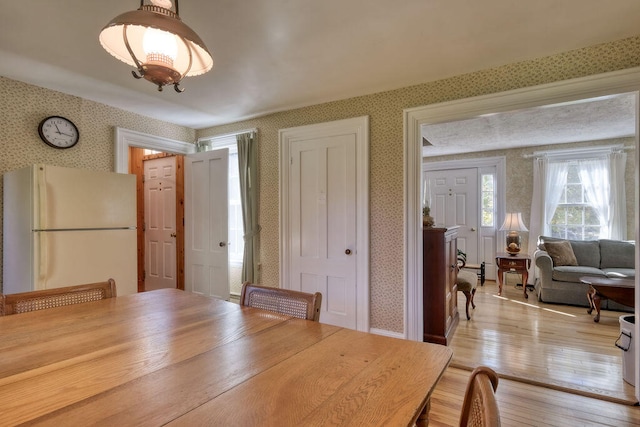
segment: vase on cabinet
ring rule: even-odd
[[[428,206],[424,206],[422,210],[423,222],[423,228],[429,228],[434,226],[434,220],[432,216],[430,216],[430,209]]]

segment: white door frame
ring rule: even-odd
[[[185,155],[197,152],[194,144],[170,139],[121,128],[115,127],[114,154],[114,171],[120,173],[129,173],[129,147],[143,148],[170,153]]]
[[[370,317],[369,299],[370,292],[369,285],[369,116],[354,118],[305,126],[305,131],[312,135],[329,132],[335,129],[344,133],[345,129],[356,134],[356,175],[357,245],[356,250],[358,255],[356,269],[356,297],[357,303],[356,330],[369,332]],[[279,179],[280,255],[280,286],[290,283],[289,274],[291,260],[288,258],[290,241],[289,230],[289,198],[290,146],[291,140],[283,136],[283,130],[279,130],[280,156]]]
[[[404,166],[405,226],[404,257],[405,261],[404,282],[405,308],[404,331],[405,338],[421,342],[423,333],[422,328],[423,311],[422,302],[422,282],[421,199],[422,141],[420,130],[421,125],[471,118],[483,114],[499,112],[626,92],[636,92],[636,101],[639,97],[640,87],[640,67],[623,70],[487,95],[407,109],[403,111],[404,137]],[[639,179],[640,149],[638,141],[639,113],[636,117],[636,140],[635,161],[636,203],[639,195],[638,184]],[[640,312],[640,276],[636,276],[635,314],[636,318]],[[635,210],[635,240],[640,241],[639,211]],[[640,358],[640,340],[635,340],[636,366]],[[636,266],[640,266],[640,251],[636,245]],[[636,322],[635,327],[636,336],[640,336],[640,323]],[[640,383],[640,371],[636,371],[636,383]],[[640,387],[636,387],[636,398],[640,399]]]

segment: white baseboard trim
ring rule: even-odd
[[[401,333],[385,330],[373,328],[372,328],[368,331],[373,334],[385,336],[394,338],[405,339],[405,337],[403,333]]]

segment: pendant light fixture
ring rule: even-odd
[[[178,1],[175,0],[175,9],[171,0],[149,0],[145,5],[145,0],[141,0],[138,10],[126,12],[112,19],[101,31],[99,38],[102,47],[117,59],[137,68],[137,72],[132,70],[133,76],[138,79],[143,78],[157,85],[160,92],[165,85],[173,85],[177,92],[184,91],[179,86],[183,77],[200,75],[209,71],[213,65],[213,59],[204,43],[198,35],[180,19]]]

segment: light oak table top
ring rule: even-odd
[[[423,409],[428,412],[430,395],[452,356],[451,350],[443,346],[384,337],[285,316],[172,289],[166,289],[0,318],[0,425],[6,426],[28,421],[38,425],[119,425],[296,426],[345,425],[390,426],[413,425]]]

